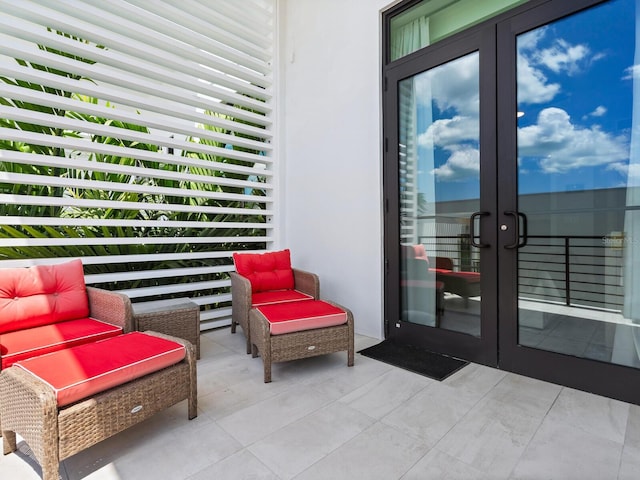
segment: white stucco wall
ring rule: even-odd
[[[278,206],[281,222],[278,244],[291,249],[293,266],[319,273],[321,282],[321,295],[350,307],[354,313],[356,333],[383,338],[383,262],[381,126],[381,29],[380,11],[389,4],[389,0],[278,0],[279,60],[278,149],[280,157],[280,201]]]

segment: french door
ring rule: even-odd
[[[387,147],[385,179],[395,189],[395,195],[390,195],[387,220],[386,252],[390,267],[387,278],[388,335],[421,343],[434,350],[492,365],[497,364],[496,304],[484,300],[496,295],[496,267],[495,228],[496,188],[496,147],[491,122],[495,123],[496,107],[492,94],[495,90],[495,32],[488,28],[459,38],[444,41],[418,62],[407,62],[387,74],[388,100],[397,102],[397,109],[389,104],[385,118],[390,133]]]
[[[640,96],[640,39],[636,39],[638,8],[636,0],[553,0],[531,3],[415,53],[385,70],[385,186],[386,324],[388,337],[427,347],[435,351],[640,404],[640,138]]]

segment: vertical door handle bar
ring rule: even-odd
[[[527,245],[528,238],[527,219],[526,215],[520,212],[514,211],[505,211],[504,214],[514,217],[514,236],[515,238],[514,243],[504,246],[505,249],[512,249],[521,248]],[[522,220],[522,241],[520,238],[520,220]]]
[[[491,213],[484,211],[479,212],[474,212],[470,217],[470,243],[473,247],[480,248],[486,248],[490,246],[487,244],[479,243],[475,241],[475,221],[476,217],[479,218],[483,216],[487,216]]]

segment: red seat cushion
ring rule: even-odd
[[[270,334],[275,335],[282,334],[312,329],[334,326],[343,324],[347,322],[347,313],[340,308],[326,302],[319,300],[309,300],[300,302],[293,302],[262,306],[257,308],[267,320],[270,326]]]
[[[0,352],[2,369],[6,368],[17,361],[74,346],[122,334],[122,329],[117,326],[90,318],[84,318],[5,333],[0,334]]]
[[[445,274],[452,273],[452,270],[447,269],[433,268],[429,268],[429,271],[434,272],[441,274]]]
[[[253,293],[252,296],[252,307],[260,306],[278,303],[307,300],[313,300],[313,296],[294,290],[276,290],[274,291],[269,291]]]
[[[290,259],[290,251],[287,249],[281,251],[269,252],[262,254],[240,253],[234,253],[233,256],[235,266],[237,273],[249,279],[252,287],[252,292],[259,292],[271,290],[285,290],[294,288],[294,277]]]
[[[185,346],[179,343],[140,332],[132,332],[111,338],[86,344],[17,362],[14,366],[26,370],[46,383],[54,390],[58,406],[64,406],[89,397],[94,394],[130,381],[182,361],[185,356]]]
[[[82,262],[78,259],[72,261],[54,265],[41,265],[24,268],[16,268],[2,269],[2,279],[0,283],[0,333],[24,329],[74,319],[88,317],[89,309]]]

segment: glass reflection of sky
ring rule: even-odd
[[[629,148],[633,103],[633,69],[635,48],[636,0],[614,0],[520,35],[517,40],[518,111],[524,113],[518,120],[518,171],[519,193],[523,194],[620,187],[635,181],[629,177]],[[419,188],[432,198],[434,186],[436,201],[479,198],[478,117],[478,55],[471,54],[414,77],[415,91],[418,101],[416,122],[419,150]]]
[[[479,64],[479,54],[475,52],[432,69],[415,77],[415,94],[418,102],[416,123],[418,132],[419,172],[420,189],[430,201],[434,194],[437,201],[462,198],[479,198],[479,80],[478,76]]]

